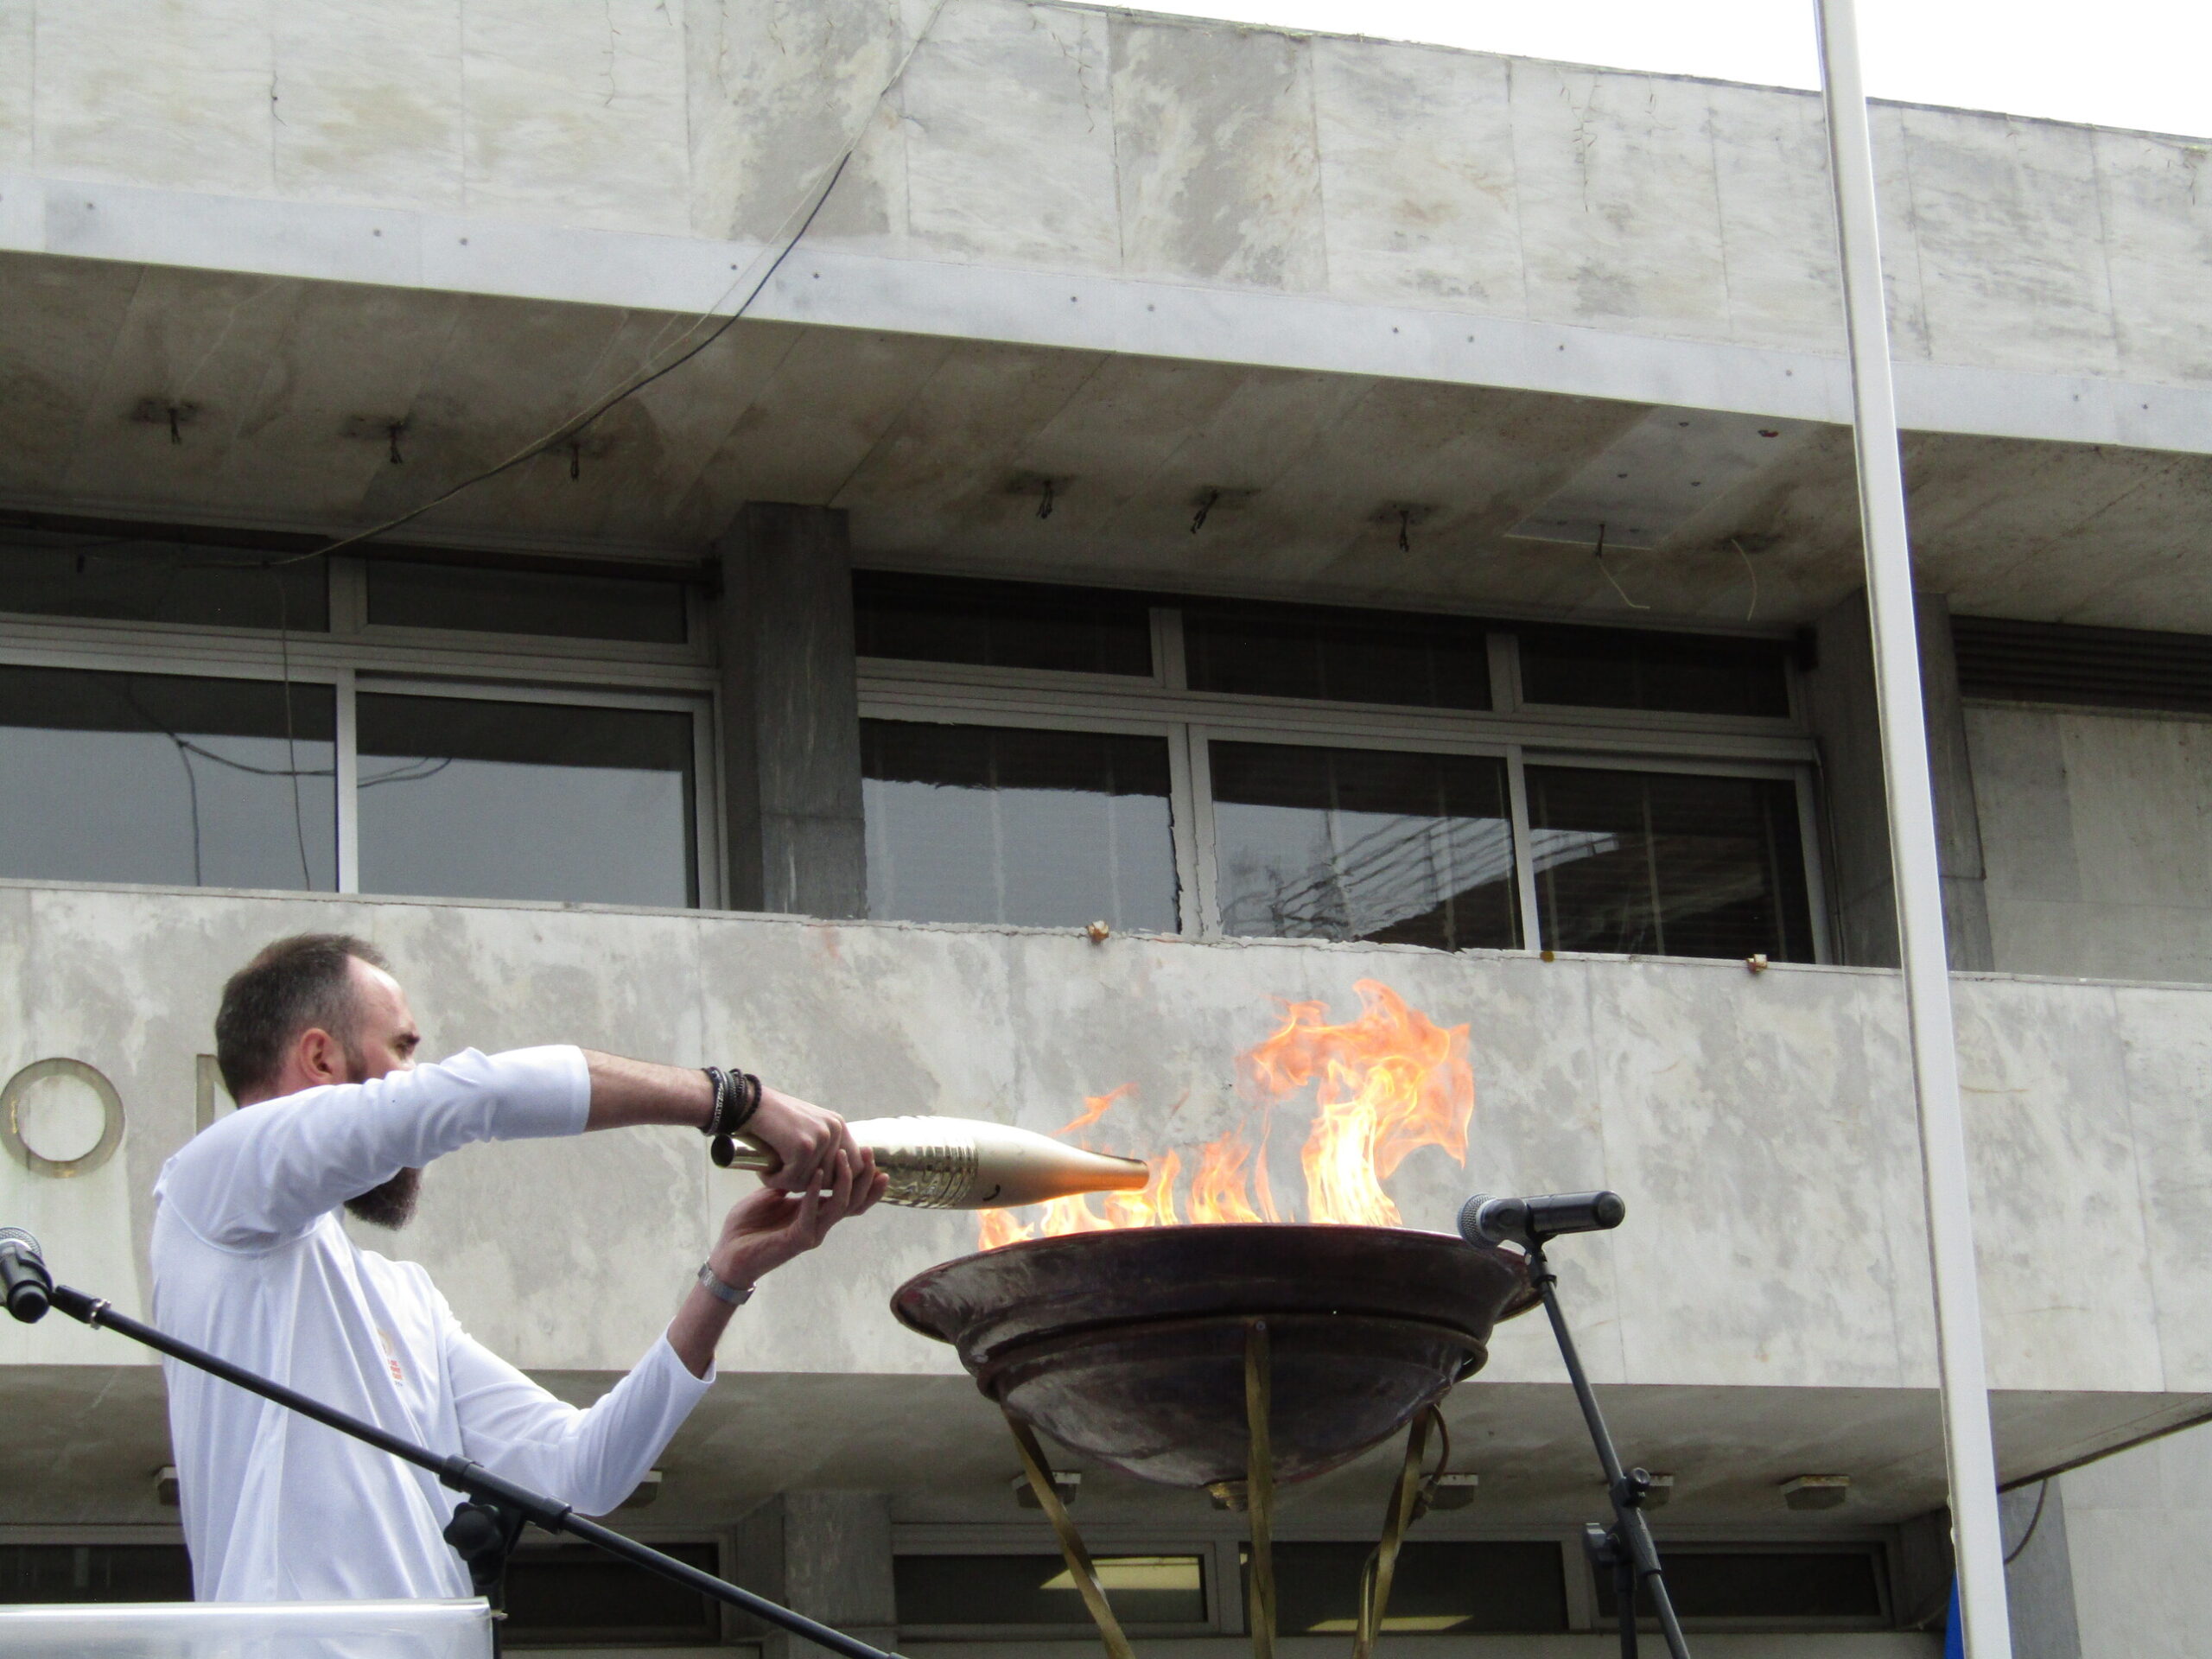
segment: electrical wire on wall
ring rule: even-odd
[[[933,29],[948,0],[937,0],[930,14],[836,157],[823,171],[778,228],[797,223],[739,303],[703,337],[659,364],[648,365],[617,390],[589,403],[542,436],[494,465],[465,479],[409,511],[314,550],[267,562],[276,567],[328,556],[386,535],[476,486],[550,450],[576,443],[594,423],[618,405],[709,349],[742,318],[814,225],[886,99],[897,89],[918,49]],[[678,340],[713,321],[762,259],[756,257],[752,267],[732,282],[709,307],[687,323]],[[645,353],[649,359],[666,334],[665,326]]]

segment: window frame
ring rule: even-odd
[[[340,594],[334,581],[332,632],[305,634],[168,624],[133,624],[0,613],[0,664],[311,684],[333,688],[335,703],[336,889],[327,896],[359,896],[358,731],[355,699],[364,691],[679,712],[691,717],[696,910],[718,910],[725,904],[725,831],[720,783],[721,738],[715,677],[696,639],[678,662],[674,647],[459,632],[442,634],[436,644],[385,645],[382,634],[433,634],[432,630],[340,630]],[[541,902],[439,897],[440,904]],[[601,645],[621,648],[620,656],[604,656]],[[269,889],[317,896],[312,889]],[[696,628],[696,595],[689,600]]]
[[[1473,711],[1191,691],[1185,687],[1179,605],[1154,607],[1154,674],[1151,679],[1062,671],[1017,670],[874,658],[857,660],[861,718],[1168,735],[1173,786],[1170,803],[1183,937],[1207,942],[1222,939],[1209,745],[1213,740],[1503,759],[1514,837],[1522,942],[1510,954],[1544,953],[1535,873],[1530,858],[1526,767],[1531,765],[1784,779],[1794,785],[1815,963],[1835,960],[1817,809],[1817,746],[1805,726],[1797,668],[1785,661],[1789,716],[1707,715],[1527,704],[1519,695],[1517,637],[1508,625],[1494,625],[1488,634],[1493,709]]]

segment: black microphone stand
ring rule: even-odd
[[[1669,1596],[1643,1503],[1652,1488],[1651,1476],[1643,1468],[1624,1469],[1563,1315],[1555,1290],[1557,1281],[1543,1250],[1545,1235],[1532,1226],[1522,1236],[1529,1282],[1541,1297],[1605,1474],[1615,1517],[1611,1529],[1591,1522],[1584,1531],[1585,1548],[1595,1566],[1612,1571],[1623,1659],[1638,1659],[1637,1603],[1639,1589],[1647,1590],[1672,1659],[1689,1659],[1688,1649]]]
[[[782,1629],[849,1659],[899,1658],[574,1513],[569,1506],[501,1478],[467,1458],[440,1454],[216,1357],[113,1309],[106,1301],[57,1283],[46,1294],[53,1307],[92,1328],[111,1330],[435,1474],[442,1484],[466,1496],[442,1535],[468,1564],[475,1589],[491,1599],[503,1576],[506,1560],[526,1524],[580,1538],[624,1560]],[[32,1322],[46,1311],[39,1298],[10,1298],[10,1311],[25,1322]]]

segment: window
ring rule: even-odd
[[[1530,765],[1527,770],[1531,847],[1542,937],[1556,949],[1745,958],[1762,952],[1776,961],[1813,959],[1796,792],[1789,780]]]
[[[0,817],[0,875],[32,879],[327,890],[335,887],[334,705],[331,687],[261,681],[0,665],[0,787],[9,804]]]
[[[1447,950],[1517,945],[1516,882],[1505,765],[1500,759],[1216,741],[1210,747],[1218,901],[1222,931],[1231,935],[1372,940],[1424,944]]]
[[[1778,641],[1671,634],[1655,631],[1559,627],[1522,627],[1517,632],[1523,699],[1530,703],[1711,715],[1785,717],[1789,714],[1786,645]]]
[[[1170,759],[1166,739],[1114,734],[867,720],[861,723],[869,915],[897,919],[1080,925],[1098,918],[1122,930],[1173,931],[1179,925],[1176,871],[1170,817]]]
[[[1154,596],[865,575],[857,577],[870,915],[932,921],[1170,929],[1208,936],[1369,940],[1446,950],[1531,948],[1814,961],[1824,926],[1804,820],[1814,746],[1792,710],[1789,642]],[[1108,635],[1122,640],[1124,683],[1100,679]]]
[[[1661,1552],[1669,1592],[1680,1618],[1708,1625],[1816,1624],[1828,1628],[1882,1628],[1889,1623],[1885,1554],[1878,1545],[1871,1543],[1751,1549],[1668,1546]],[[1618,1620],[1618,1600],[1610,1573],[1595,1573],[1599,1618],[1610,1624]],[[1639,1614],[1649,1615],[1649,1598],[1639,1594]]]
[[[696,787],[691,717],[683,712],[376,692],[358,698],[359,859],[363,892],[676,906],[696,903]]]
[[[1058,1554],[899,1554],[894,1562],[897,1618],[901,1630],[971,1627],[1091,1628],[1090,1618],[1068,1568]],[[1120,1620],[1131,1626],[1204,1625],[1209,1618],[1202,1556],[1192,1554],[1098,1555],[1093,1565]]]
[[[194,1597],[189,1560],[182,1545],[91,1544],[0,1545],[0,1604],[72,1604],[116,1601],[188,1601]]]
[[[509,1560],[502,1643],[513,1647],[606,1646],[691,1646],[717,1644],[721,1637],[718,1603],[583,1543],[524,1547]],[[656,1543],[659,1551],[711,1573],[720,1572],[718,1551],[711,1542]]]
[[[1193,690],[1245,695],[1476,710],[1492,707],[1485,624],[1461,619],[1294,607],[1192,605],[1183,613],[1188,685]]]
[[[687,594],[683,584],[664,574],[644,576],[590,574],[376,557],[365,561],[366,619],[371,625],[473,631],[570,639],[683,644],[687,638]]]
[[[1382,1631],[1426,1635],[1491,1633],[1557,1633],[1569,1630],[1564,1555],[1556,1541],[1416,1541],[1401,1548]],[[1277,1588],[1277,1633],[1281,1636],[1347,1636],[1356,1629],[1363,1569],[1375,1546],[1366,1542],[1276,1543],[1273,1554]]]
[[[327,561],[280,550],[204,540],[208,532],[191,532],[192,539],[164,538],[156,529],[123,525],[99,531],[0,527],[0,611],[122,621],[319,632],[328,628]]]
[[[861,572],[855,578],[855,638],[859,655],[929,662],[1150,677],[1154,672],[1150,605],[1142,596],[1122,592]]]

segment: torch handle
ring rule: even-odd
[[[710,1159],[718,1167],[771,1174],[780,1166],[782,1160],[776,1154],[747,1137],[724,1135],[715,1136],[709,1146]]]

